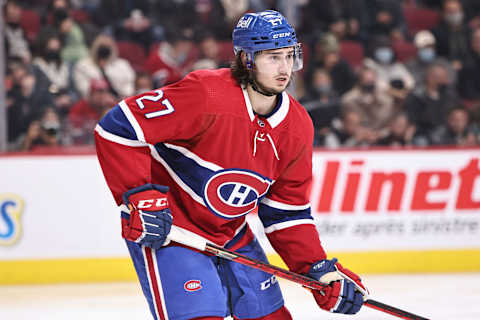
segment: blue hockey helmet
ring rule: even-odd
[[[284,16],[278,12],[273,10],[268,10],[256,13],[247,13],[240,18],[232,33],[234,51],[236,55],[242,51],[246,53],[247,59],[247,67],[252,68],[254,61],[254,57],[255,53],[263,50],[276,49],[290,47],[294,47],[294,58],[293,71],[297,71],[303,68],[303,64],[301,48],[301,44],[297,42],[296,34],[294,29],[288,22]]]

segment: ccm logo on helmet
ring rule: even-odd
[[[211,211],[220,216],[226,218],[235,218],[245,215],[254,209],[257,205],[259,199],[266,194],[273,181],[253,172],[236,169],[225,170],[219,171],[207,180],[204,186],[204,199],[207,206]]]
[[[167,198],[156,198],[158,199],[153,199],[139,200],[137,206],[138,209],[145,209],[154,207],[163,208],[164,208],[168,206],[168,203]]]
[[[199,280],[190,280],[184,283],[184,289],[189,292],[193,292],[202,289],[201,281]]]
[[[281,33],[275,34],[273,35],[273,39],[281,38],[290,36],[292,34],[289,32],[284,32],[286,33]]]

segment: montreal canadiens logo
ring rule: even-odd
[[[201,281],[199,280],[190,280],[184,283],[184,289],[189,292],[193,292],[202,289]]]
[[[228,218],[235,218],[247,214],[255,208],[259,199],[266,194],[272,182],[271,180],[253,172],[236,169],[217,171],[213,176],[208,179],[204,187],[204,196],[205,202],[210,210],[221,217]]]

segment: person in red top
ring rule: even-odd
[[[72,140],[73,144],[89,144],[93,143],[92,138],[92,133],[96,124],[108,111],[115,102],[115,98],[111,93],[108,83],[102,79],[93,79],[90,83],[89,95],[87,99],[82,99],[72,106],[68,114],[68,122],[67,129]]]
[[[293,272],[306,274],[329,285],[321,291],[313,290],[313,296],[320,307],[331,312],[353,314],[359,311],[368,294],[359,277],[339,264],[336,259],[328,259],[322,246],[311,214],[309,192],[312,180],[312,158],[313,124],[305,109],[285,91],[294,72],[302,67],[301,51],[293,29],[279,12],[269,10],[262,12],[244,14],[233,31],[233,41],[236,57],[231,69],[203,70],[194,71],[176,83],[123,100],[101,119],[95,130],[97,155],[108,185],[121,212],[122,232],[154,319],[183,320],[187,319],[220,320],[229,315],[236,319],[288,320],[292,318],[284,303],[278,282],[272,275],[182,246],[167,237],[174,230],[194,239],[201,239],[263,261],[267,261],[265,254],[246,221],[245,216],[256,209],[270,243]]]
[[[198,51],[194,46],[193,39],[193,31],[186,29],[174,34],[170,32],[167,38],[167,41],[162,42],[151,50],[145,63],[145,70],[151,74],[156,87],[159,87],[171,84],[183,78],[186,73],[191,70],[192,66],[197,59]]]

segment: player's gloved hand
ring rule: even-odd
[[[313,264],[311,267],[308,275],[313,278],[329,285],[321,291],[317,290],[312,290],[315,299],[320,308],[334,313],[353,314],[358,312],[362,306],[364,301],[368,299],[368,291],[362,283],[359,276],[347,269],[342,267],[342,265],[338,263],[336,257],[331,260],[322,260]]]
[[[160,248],[164,244],[169,233],[173,222],[173,218],[169,210],[167,197],[168,187],[154,184],[145,184],[145,185],[132,189],[124,193],[122,198],[124,203],[130,210],[130,214],[122,212],[122,237],[128,240],[156,249]]]

